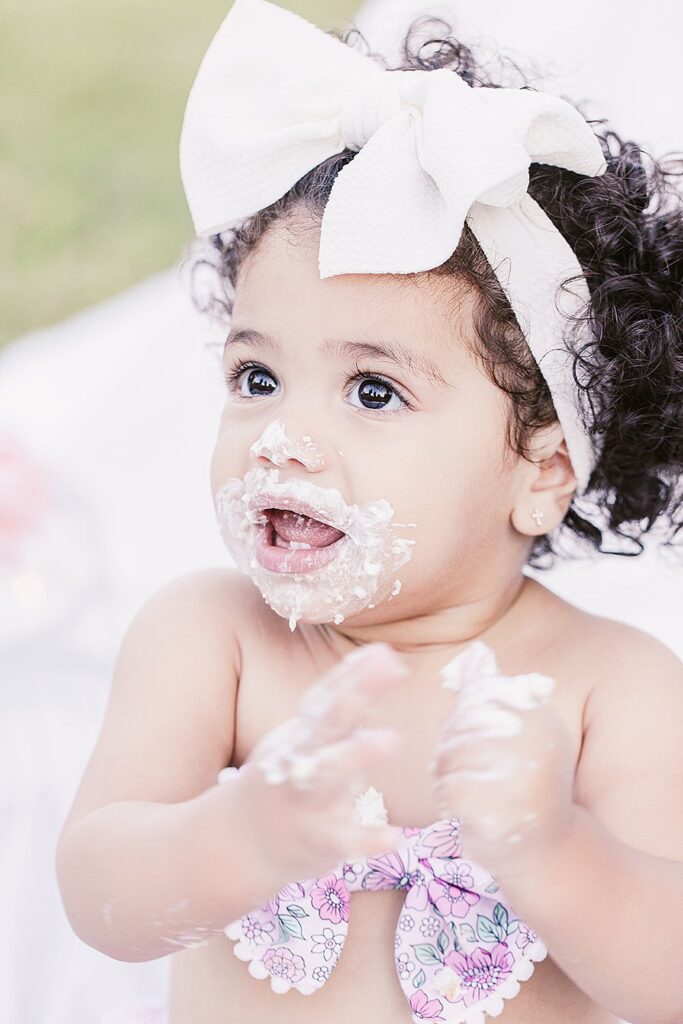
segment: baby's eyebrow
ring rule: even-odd
[[[407,346],[397,341],[354,341],[329,339],[320,346],[322,354],[331,357],[357,356],[382,357],[402,367],[436,385],[445,388],[454,387],[445,380],[437,366],[427,358],[411,351]],[[250,328],[232,328],[224,345],[224,356],[229,346],[241,342],[249,343],[256,347],[281,348],[276,340],[269,335]]]

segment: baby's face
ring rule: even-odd
[[[413,617],[478,598],[525,563],[529,539],[514,531],[510,518],[520,460],[506,447],[507,396],[487,378],[464,342],[472,328],[471,296],[466,292],[454,303],[454,282],[435,282],[422,275],[345,275],[321,280],[318,271],[319,229],[306,220],[306,230],[290,234],[285,223],[274,224],[242,266],[236,289],[230,336],[223,358],[226,375],[239,371],[240,363],[251,363],[227,389],[211,467],[211,481],[215,499],[233,487],[229,548],[278,614],[293,620],[365,625]],[[240,530],[236,517],[260,491],[276,488],[324,503],[332,488],[342,495],[330,507],[355,540],[330,563],[312,572],[294,574],[264,568],[253,547],[256,527]],[[402,348],[414,365],[399,365],[382,353],[359,349],[359,345]],[[229,517],[223,514],[223,536]]]

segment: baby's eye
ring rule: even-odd
[[[273,381],[274,379],[271,373],[260,365],[252,363],[240,363],[230,371],[226,371],[225,380],[230,390],[236,392],[239,398],[259,397],[273,394],[273,388],[269,387],[268,380]]]
[[[380,411],[397,412],[410,405],[394,385],[380,377],[369,374],[364,373],[353,376],[347,383],[358,383],[357,393],[362,405],[356,407],[370,410]],[[390,403],[393,397],[397,403],[392,407]],[[356,391],[356,386],[347,393],[350,394]]]

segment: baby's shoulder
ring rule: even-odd
[[[625,688],[640,687],[644,681],[658,675],[671,680],[674,686],[683,684],[683,662],[669,646],[641,628],[604,616],[573,608],[567,619],[570,630],[571,646],[580,660],[591,665],[595,683],[594,693],[618,690],[623,696]]]
[[[591,616],[592,621],[583,642],[595,646],[600,666],[584,706],[583,721],[583,739],[574,785],[575,801],[588,808],[615,836],[631,846],[657,856],[679,858],[683,856],[679,816],[671,813],[683,785],[683,761],[680,738],[683,733],[683,662],[668,646],[643,630],[605,618]]]
[[[570,679],[578,674],[590,681],[589,690],[593,695],[610,690],[617,678],[621,680],[619,687],[639,685],[639,681],[646,675],[659,672],[675,680],[683,675],[683,663],[673,650],[651,634],[630,624],[582,609],[536,582],[535,596],[538,603],[530,606],[532,615],[536,612],[539,622],[543,622],[543,629],[538,631],[537,645],[534,649],[540,660],[554,662],[559,674]]]
[[[675,716],[683,715],[683,662],[668,645],[640,628],[604,617],[591,615],[582,640],[583,649],[594,661],[596,670],[585,711],[586,724],[596,729],[610,729],[615,735],[622,721],[629,730],[636,722],[641,730],[647,727],[647,722],[666,714],[666,709]]]
[[[199,568],[175,577],[159,588],[149,602],[184,614],[194,629],[200,623],[219,640],[245,637],[249,630],[264,628],[272,621],[273,613],[266,605],[260,593],[249,578],[235,566]]]

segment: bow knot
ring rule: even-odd
[[[394,933],[394,959],[397,977],[416,1020],[431,1019],[456,1023],[481,1020],[478,1010],[499,1014],[503,1000],[518,991],[517,978],[526,979],[533,972],[533,962],[548,955],[545,946],[507,904],[489,870],[460,856],[460,819],[444,819],[424,828],[403,827],[404,838],[395,850],[358,863],[342,863],[323,877],[286,885],[262,907],[229,924],[225,933],[236,942],[233,954],[249,963],[249,971],[255,978],[268,979],[274,992],[283,993],[293,987],[308,995],[323,987],[344,951],[351,911],[351,894],[394,889],[406,892]]]
[[[413,117],[418,113],[424,88],[422,77],[428,72],[395,70],[376,74],[369,74],[344,97],[339,116],[339,131],[344,147],[358,152],[382,126],[386,122],[405,113]]]

